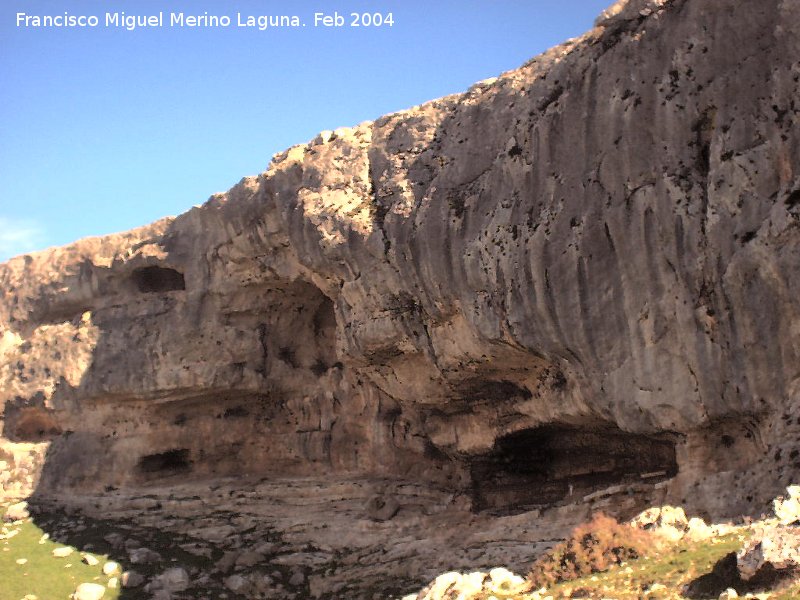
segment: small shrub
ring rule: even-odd
[[[534,561],[528,577],[535,587],[546,587],[564,581],[607,570],[611,567],[643,556],[655,546],[652,534],[618,522],[614,519],[597,512],[590,522],[577,526],[568,539]]]

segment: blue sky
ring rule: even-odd
[[[263,171],[274,153],[315,136],[321,130],[352,125],[469,87],[473,83],[516,67],[547,48],[590,29],[593,19],[612,0],[461,0],[457,1],[325,0],[2,0],[0,10],[0,259],[85,237],[129,229],[167,215],[178,214],[235,184],[241,177]],[[97,15],[101,25],[93,28],[18,28],[17,12],[33,15]],[[350,12],[392,13],[392,27],[314,27],[314,12],[335,13],[350,21]],[[105,26],[105,12],[123,12],[129,15],[165,14],[165,26],[129,30]],[[306,27],[265,29],[237,27],[237,15],[299,15]],[[170,12],[230,16],[230,27],[178,28],[168,26]]]

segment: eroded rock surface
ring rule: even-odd
[[[790,1],[629,0],[607,10],[591,31],[468,91],[348,129],[329,132],[274,157],[267,170],[184,214],[136,230],[16,258],[0,266],[0,402],[5,405],[1,458],[17,477],[0,479],[7,494],[53,499],[89,510],[188,482],[208,490],[208,482],[230,476],[282,482],[296,478],[321,491],[331,557],[350,556],[359,545],[341,532],[376,527],[388,552],[384,561],[364,550],[370,572],[420,580],[447,569],[492,567],[502,562],[462,565],[468,543],[532,550],[554,538],[542,532],[582,517],[594,506],[629,516],[649,505],[673,503],[710,518],[758,510],[798,473],[800,296],[800,174],[796,101],[800,77],[800,5]],[[389,557],[404,538],[427,572],[404,572],[407,556]],[[297,504],[296,525],[312,546],[317,534]],[[273,503],[261,517],[290,528]],[[309,562],[303,576],[336,568]],[[467,533],[451,538],[453,523]]]

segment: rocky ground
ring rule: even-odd
[[[333,579],[340,576],[336,562],[358,564],[329,549],[298,545],[298,540],[276,534],[269,523],[256,519],[251,497],[219,487],[229,499],[203,518],[188,519],[189,498],[172,497],[171,511],[155,496],[139,498],[140,520],[121,519],[110,504],[106,506],[110,519],[89,518],[77,509],[49,511],[46,505],[28,506],[26,502],[3,506],[6,522],[0,532],[0,568],[5,586],[0,591],[0,600],[27,600],[61,598],[73,591],[75,600],[121,599],[142,600],[220,599],[369,598],[384,600],[555,600],[560,598],[613,599],[732,599],[740,596],[762,600],[790,600],[800,596],[800,487],[794,486],[774,503],[774,515],[753,521],[709,525],[697,517],[687,518],[682,508],[662,507],[646,510],[630,522],[631,530],[641,530],[651,536],[653,552],[608,568],[541,587],[503,567],[441,574],[421,590],[412,592],[414,581],[375,579],[368,592],[351,590],[342,585],[337,593],[318,594],[320,573]],[[383,545],[386,556],[408,554],[409,546],[401,539]],[[529,564],[534,556],[529,549],[519,548],[516,564]],[[478,551],[472,565],[485,564]],[[375,559],[362,551],[360,563]]]

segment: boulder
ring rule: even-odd
[[[144,576],[136,571],[131,570],[122,572],[120,579],[121,581],[122,587],[129,588],[135,588],[141,586],[145,580]]]
[[[6,510],[4,516],[4,521],[11,522],[26,519],[30,517],[30,514],[28,510],[28,504],[25,500],[11,505]]]
[[[105,576],[111,576],[120,572],[122,567],[117,562],[113,561],[107,561],[103,566],[102,570]]]
[[[773,510],[779,522],[785,525],[797,524],[800,520],[800,486],[796,485],[791,485],[786,488],[787,496],[778,496],[773,502]]]
[[[73,600],[99,600],[104,596],[106,589],[104,586],[94,583],[81,583],[76,589],[72,596]]]
[[[737,568],[742,579],[747,581],[757,576],[762,570],[766,568],[779,572],[796,570],[800,564],[800,528],[768,525],[759,528],[751,538],[737,554]]]

